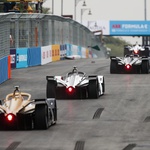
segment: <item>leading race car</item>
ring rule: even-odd
[[[54,97],[58,99],[88,99],[86,98],[92,99],[96,99],[100,97],[100,96],[104,94],[105,90],[104,76],[100,75],[87,75],[83,72],[78,71],[77,67],[74,67],[72,71],[68,73],[67,74],[65,77],[59,76],[46,76],[47,82],[47,87],[46,91],[48,99],[49,98]]]
[[[110,59],[111,59],[110,64],[110,73],[137,73],[148,74],[149,72],[149,57],[140,57],[139,55],[135,54],[133,55],[125,55],[125,57],[119,57],[111,56]]]
[[[125,55],[138,54],[140,56],[142,56],[149,57],[150,47],[150,46],[146,45],[141,45],[136,42],[136,44],[132,45],[125,45],[124,48],[124,57]]]
[[[19,86],[16,86],[14,92],[7,95],[5,99],[0,101],[0,128],[1,130],[14,129],[22,129],[20,130],[27,129],[48,129],[51,125],[56,124],[57,118],[57,107],[55,98],[40,99],[36,99],[32,100],[31,97],[32,96],[28,93],[25,93],[20,91]]]

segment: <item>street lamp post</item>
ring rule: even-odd
[[[147,0],[145,0],[144,4],[144,8],[145,12],[144,10],[145,15],[144,13],[145,19],[146,21],[147,19],[147,15],[146,10],[147,12],[146,8],[146,4],[147,6],[146,1]]]
[[[63,16],[63,0],[61,0],[61,16]]]
[[[90,8],[82,8],[81,11],[81,25],[82,23],[83,14],[86,10],[90,10],[89,11],[88,15],[92,15],[91,10]]]
[[[142,44],[145,45],[149,45],[150,43],[150,37],[146,36],[143,36],[142,39]],[[144,17],[146,22],[147,18],[147,12],[146,5],[147,7],[147,2],[148,1],[144,0]]]
[[[76,20],[76,10],[77,4],[81,1],[83,1],[83,0],[75,0],[74,9],[74,20]],[[86,6],[85,0],[83,3],[82,7],[83,6]]]
[[[54,14],[54,0],[52,0],[52,14]]]

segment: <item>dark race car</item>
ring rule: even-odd
[[[14,92],[7,95],[5,99],[0,101],[0,128],[1,130],[14,129],[22,129],[20,130],[29,129],[48,129],[51,125],[56,124],[57,118],[57,106],[55,98],[37,99],[31,99],[31,95],[28,93],[21,92],[18,86],[16,86]]]

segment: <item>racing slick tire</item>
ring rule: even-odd
[[[140,51],[140,56],[150,57],[149,56],[149,49],[147,48],[146,47],[144,51]]]
[[[48,124],[48,106],[41,104],[43,105],[36,105],[35,110],[35,114],[34,127],[35,129],[44,130],[48,129],[49,125]]]
[[[96,79],[92,80],[89,80],[88,91],[88,98],[91,99],[97,99],[99,96],[99,90],[98,86],[99,88],[98,84],[98,80]]]
[[[126,55],[130,55],[131,53],[127,47],[125,45],[124,50],[124,57]]]
[[[110,66],[110,72],[111,74],[118,73],[118,69],[117,71],[118,68],[117,65],[118,67],[117,62],[118,61],[112,60],[111,59]]]
[[[144,60],[143,62],[142,60],[141,69],[141,73],[144,74],[148,74],[149,72],[149,61],[148,60]]]
[[[52,80],[53,81],[47,81],[47,85],[46,94],[47,98],[56,98],[56,83],[57,85],[56,81]]]

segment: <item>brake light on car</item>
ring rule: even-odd
[[[6,117],[6,119],[10,122],[14,120],[14,115],[12,114],[8,114]]]
[[[134,50],[134,54],[138,54],[138,50]]]
[[[74,92],[74,88],[71,86],[67,88],[67,90],[69,93],[73,93]]]
[[[126,70],[127,68],[129,70],[131,67],[131,65],[127,64],[126,66]]]

